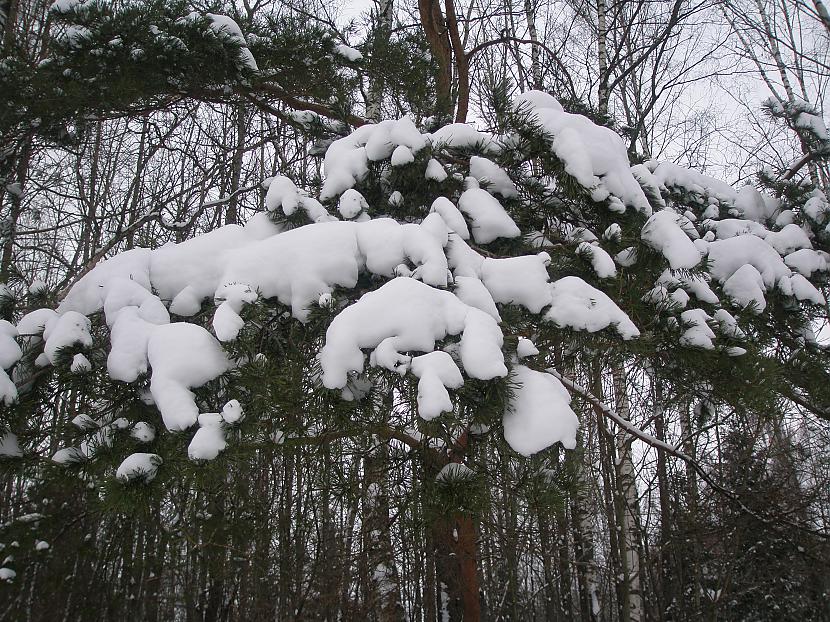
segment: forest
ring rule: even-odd
[[[15,0],[0,0],[0,617],[0,621],[262,621],[461,622],[830,621],[830,138],[823,109],[830,84],[830,13],[824,0]]]

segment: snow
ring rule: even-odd
[[[481,280],[492,296],[494,301],[498,303],[522,305],[532,313],[538,313],[552,301],[547,287],[548,279],[547,267],[550,263],[550,257],[545,251],[535,255],[527,255],[501,259],[484,258],[480,266],[479,273]]]
[[[681,225],[681,215],[665,208],[653,214],[642,228],[641,235],[642,241],[652,248],[662,253],[669,263],[672,269],[684,268],[688,269],[696,267],[701,262],[701,255],[697,248]]]
[[[478,182],[473,178],[467,178],[467,188],[460,197],[458,203],[459,210],[469,216],[472,221],[472,236],[477,243],[486,244],[498,238],[515,238],[521,236],[521,231],[496,198],[487,191],[478,187]]]
[[[130,432],[132,437],[140,442],[147,443],[152,442],[155,438],[155,427],[145,422],[141,421],[134,424]]]
[[[351,220],[369,208],[368,204],[363,196],[357,190],[351,189],[347,189],[341,196],[338,203],[338,211],[344,219]]]
[[[233,424],[241,421],[244,417],[244,413],[241,405],[238,400],[234,399],[226,403],[223,408],[221,414],[224,421],[229,424]]]
[[[400,145],[396,147],[391,156],[390,163],[393,167],[405,166],[414,162],[414,156],[411,150],[406,145]]]
[[[356,62],[362,60],[363,56],[361,52],[355,49],[344,44],[339,44],[335,46],[334,50],[337,54],[351,62]]]
[[[78,374],[87,372],[92,369],[92,364],[84,354],[78,352],[73,358],[72,362],[70,366],[70,371],[73,373],[78,373]]]
[[[430,158],[425,172],[425,179],[438,182],[443,182],[448,176],[446,171],[442,165],[435,158]]]
[[[188,457],[192,460],[196,461],[203,460],[214,460],[227,446],[223,426],[223,419],[221,414],[217,413],[205,413],[198,416],[199,426],[188,447]]]
[[[471,156],[470,161],[470,175],[478,180],[479,183],[484,184],[489,192],[500,195],[505,198],[511,198],[519,196],[515,185],[506,172],[500,167],[492,161],[486,158],[478,156]]]
[[[759,271],[752,264],[745,264],[735,271],[723,284],[723,291],[734,303],[742,307],[751,307],[754,313],[759,314],[766,308],[766,301],[764,295],[766,290],[764,279]]]
[[[519,384],[503,416],[504,438],[513,450],[525,456],[529,456],[545,449],[559,441],[567,449],[575,449],[578,419],[569,406],[571,399],[569,394],[560,381],[549,374],[533,370],[520,364],[513,368],[513,379]]]
[[[16,577],[16,573],[13,569],[2,567],[4,568],[0,568],[0,580],[8,582],[12,582]]]
[[[742,266],[749,264],[756,268],[763,280],[764,285],[768,288],[773,288],[782,276],[789,276],[790,272],[779,254],[764,240],[753,235],[740,235],[732,238],[712,242],[709,247],[710,272],[715,279],[723,283]]]
[[[248,48],[247,42],[238,24],[230,17],[223,15],[207,13],[206,16],[209,20],[209,25],[212,31],[221,37],[224,37],[235,44],[240,46],[239,53],[239,60],[242,65],[253,71],[257,71],[258,67],[256,61]]]
[[[430,140],[434,149],[439,149],[445,147],[460,149],[471,149],[479,146],[484,151],[498,151],[499,147],[492,135],[480,132],[471,125],[463,123],[454,123],[443,126],[430,135]]]
[[[198,387],[228,371],[232,366],[217,340],[206,330],[198,325],[186,323],[173,323],[156,327],[147,343],[148,359],[152,369],[150,388],[153,399],[160,411],[166,427],[171,431],[181,431],[197,422],[198,410],[191,388]]]
[[[707,321],[713,319],[701,309],[691,309],[681,313],[681,321],[685,328],[684,332],[679,339],[680,344],[687,347],[695,347],[709,350],[714,349],[714,345],[712,341],[716,336],[707,323]]]
[[[497,322],[501,323],[501,318],[492,295],[482,281],[478,278],[474,276],[457,276],[454,280],[454,293],[462,302],[472,307],[478,308],[494,318]]]
[[[827,256],[817,251],[807,248],[802,248],[786,255],[783,260],[787,266],[808,278],[815,272],[825,272],[830,270],[830,265],[827,260]]]
[[[603,292],[593,287],[578,277],[570,276],[556,281],[549,286],[552,305],[545,313],[544,317],[558,326],[591,332],[596,332],[611,327],[625,340],[638,337],[640,332],[627,315]]]
[[[468,376],[484,380],[508,375],[501,350],[503,336],[494,319],[482,311],[464,304],[452,293],[436,289],[410,278],[398,277],[362,297],[335,317],[327,330],[325,344],[319,354],[323,385],[330,389],[346,387],[349,372],[362,372],[364,367],[363,348],[377,349],[377,354],[373,353],[375,363],[399,373],[398,366],[408,366],[409,357],[401,353],[412,351],[429,352],[434,351],[436,341],[450,335],[462,334],[460,345],[461,360]]]
[[[430,420],[438,416],[443,412],[452,412],[453,406],[447,388],[456,389],[464,385],[461,371],[448,353],[441,351],[434,351],[411,359],[410,370],[419,379],[417,396],[418,412],[423,419]]]
[[[807,235],[802,228],[795,224],[788,224],[779,231],[767,233],[764,239],[771,246],[781,255],[785,255],[803,249],[811,249],[812,245]]]
[[[431,212],[437,213],[442,217],[448,228],[464,240],[468,240],[470,236],[466,221],[459,210],[450,200],[445,197],[437,197],[434,201],[431,207]]]
[[[4,320],[0,320],[0,366],[4,369],[8,369],[16,363],[22,356],[22,351],[16,340],[18,333],[18,329],[8,321]]]
[[[450,462],[442,467],[442,468],[436,476],[435,480],[439,483],[449,484],[455,482],[465,482],[477,477],[473,470],[462,463],[454,462]]]
[[[45,327],[42,335],[45,340],[44,353],[50,364],[55,364],[59,353],[62,349],[79,344],[84,347],[92,347],[91,322],[86,316],[74,311],[69,311],[49,321]]]
[[[50,547],[49,543],[45,541],[41,540],[37,540],[35,543],[34,547],[36,551],[44,551],[49,549]]]
[[[66,447],[58,450],[51,458],[52,461],[60,465],[66,465],[79,462],[85,459],[86,457],[80,449],[75,447]]]
[[[517,357],[521,359],[522,358],[538,355],[539,351],[530,339],[520,337],[518,341],[516,352]]]
[[[616,209],[613,205],[621,203],[622,211],[628,206],[647,215],[651,213],[651,207],[640,184],[632,173],[625,144],[617,134],[609,129],[595,124],[585,116],[564,112],[561,106],[554,106],[549,95],[537,92],[515,99],[514,106],[521,106],[531,114],[533,119],[552,137],[552,151],[563,162],[566,172],[588,191],[594,201],[609,201],[609,207]]]
[[[120,481],[126,483],[133,481],[142,481],[145,483],[149,483],[156,477],[158,469],[163,460],[159,455],[150,453],[133,453],[123,460],[116,472],[116,478]]]
[[[577,254],[587,256],[596,274],[600,278],[615,278],[617,273],[614,261],[608,253],[597,244],[591,244],[587,242],[580,242],[576,250]]]

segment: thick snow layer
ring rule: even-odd
[[[458,209],[468,215],[472,222],[472,236],[477,243],[486,244],[498,238],[515,238],[521,236],[521,231],[496,198],[487,191],[478,187],[478,182],[473,178],[467,178],[468,187],[459,198]]]
[[[579,420],[569,406],[571,399],[569,394],[561,382],[549,374],[533,370],[517,364],[513,369],[514,379],[519,386],[516,390],[503,417],[504,437],[513,450],[523,455],[528,456],[543,450],[558,442],[568,449],[573,449],[576,445],[576,434]]]
[[[458,298],[464,303],[472,307],[478,308],[494,318],[497,322],[501,323],[501,318],[492,295],[480,279],[474,276],[457,276],[454,281],[455,287],[453,291]]]
[[[694,243],[689,237],[681,224],[681,216],[671,210],[665,209],[654,213],[644,225],[641,232],[641,239],[649,246],[662,253],[668,261],[672,269],[693,268],[701,262],[701,255]]]
[[[690,169],[668,162],[651,162],[647,164],[651,169],[654,178],[660,186],[685,193],[697,194],[705,198],[711,197],[725,203],[734,204],[737,198],[737,192],[733,187],[726,183]]]
[[[593,200],[598,201],[610,200],[610,204],[621,203],[647,214],[651,214],[651,207],[639,183],[632,173],[625,144],[617,134],[609,129],[595,124],[585,116],[565,112],[550,102],[550,96],[530,95],[525,94],[522,98],[515,100],[515,104],[531,112],[535,121],[553,138],[552,149],[556,156],[564,163],[566,172],[573,177],[590,193]]]
[[[492,161],[486,158],[473,155],[470,159],[470,175],[478,180],[481,184],[485,184],[488,191],[500,195],[505,198],[512,198],[518,196],[516,186],[504,170]]]
[[[228,371],[232,365],[215,337],[198,325],[186,323],[174,323],[156,327],[148,342],[148,357],[152,370],[150,389],[154,401],[161,413],[166,427],[172,431],[184,430],[196,423],[199,414],[191,388],[198,387]]]
[[[713,242],[709,245],[709,259],[711,263],[711,273],[713,278],[723,283],[743,266],[749,264],[756,268],[763,280],[763,284],[768,288],[774,287],[781,277],[786,277],[790,275],[790,271],[779,254],[765,240],[753,235],[741,235]]]
[[[333,142],[327,149],[324,160],[325,180],[320,194],[321,200],[327,201],[338,196],[364,179],[368,172],[369,161],[379,161],[391,158],[397,147],[402,146],[408,148],[410,156],[419,151],[428,143],[426,137],[419,132],[410,117],[404,117],[398,120],[386,120],[376,124],[367,124],[358,128],[349,135]]]
[[[410,370],[419,379],[417,396],[418,412],[423,419],[430,420],[438,416],[443,412],[452,412],[453,406],[447,388],[457,389],[463,385],[463,377],[456,364],[448,353],[441,351],[434,351],[411,359]]]
[[[551,261],[548,253],[544,252],[535,255],[528,255],[502,259],[484,258],[479,270],[481,280],[497,303],[522,305],[533,313],[538,313],[552,301],[547,287],[548,277],[547,267]]]
[[[812,245],[807,235],[803,229],[795,224],[788,224],[779,231],[767,233],[764,239],[771,246],[781,255],[786,255],[801,249],[811,249]]]
[[[297,187],[291,179],[283,176],[277,176],[268,180],[268,187],[265,199],[266,209],[270,212],[281,210],[285,216],[291,216],[301,208],[312,222],[324,222],[337,220],[315,199],[309,196]]]
[[[322,371],[322,383],[329,388],[342,388],[346,386],[349,372],[362,372],[364,367],[364,348],[374,349],[373,358],[375,363],[395,371],[406,370],[410,359],[404,352],[432,352],[436,341],[450,335],[461,334],[460,351],[461,360],[468,377],[485,380],[507,375],[501,348],[503,336],[495,320],[484,312],[463,303],[452,293],[430,287],[411,278],[400,277],[390,281],[375,291],[365,294],[354,304],[346,308],[333,320],[326,333],[326,342],[319,355]]]
[[[430,135],[430,141],[434,148],[438,148],[447,147],[461,149],[469,149],[479,146],[485,151],[496,152],[499,150],[498,144],[492,135],[478,131],[471,125],[464,123],[454,123],[442,127]]]
[[[627,315],[604,293],[577,277],[569,276],[556,281],[549,286],[552,305],[545,313],[545,318],[558,326],[591,332],[595,332],[612,327],[626,340],[638,337],[640,332]]]
[[[159,455],[150,453],[134,453],[124,459],[118,468],[116,474],[117,479],[125,483],[131,481],[138,480],[148,483],[156,477],[160,465],[163,461]]]

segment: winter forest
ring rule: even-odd
[[[341,0],[0,0],[0,613],[0,621],[255,621],[830,621],[830,134],[825,123],[830,72],[830,7],[821,0]]]

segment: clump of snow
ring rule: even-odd
[[[353,189],[347,189],[341,196],[338,203],[338,211],[345,219],[349,220],[355,218],[362,212],[366,211],[369,206],[362,194]]]
[[[212,31],[221,37],[227,38],[230,41],[239,46],[239,60],[242,65],[253,71],[257,71],[258,67],[255,59],[248,47],[248,44],[238,24],[229,16],[207,13],[206,16],[209,20],[209,25]]]
[[[79,353],[74,356],[69,370],[73,373],[81,374],[90,371],[92,368],[92,364],[84,354]]]
[[[238,400],[234,399],[226,403],[223,408],[221,414],[223,420],[230,425],[241,421],[244,417],[244,413],[241,405]]]
[[[693,268],[701,262],[701,254],[693,242],[689,237],[681,223],[682,216],[668,209],[664,209],[654,213],[644,225],[641,232],[641,239],[649,246],[662,253],[668,261],[672,269]]]
[[[116,478],[120,481],[125,483],[133,481],[142,481],[146,483],[150,482],[156,477],[159,467],[163,461],[159,455],[150,453],[133,453],[122,461],[116,472]]]
[[[485,184],[488,191],[500,195],[505,198],[512,198],[518,196],[516,186],[505,171],[492,161],[486,158],[478,156],[472,156],[470,159],[470,175],[478,180],[479,183]]]
[[[223,419],[221,414],[217,413],[205,413],[198,416],[199,427],[191,441],[188,447],[188,457],[192,460],[214,460],[227,446],[223,425]]]
[[[399,366],[409,366],[409,357],[401,353],[410,351],[431,352],[435,347],[435,341],[450,335],[461,334],[460,355],[466,373],[473,378],[485,380],[507,375],[501,348],[503,336],[494,319],[482,311],[464,304],[452,293],[436,289],[410,278],[400,277],[390,281],[375,291],[365,294],[354,304],[346,308],[333,320],[326,333],[326,342],[319,355],[322,371],[322,383],[328,388],[342,388],[346,386],[349,372],[362,372],[364,365],[363,348],[373,348],[373,363],[400,372]]]
[[[471,125],[464,123],[455,123],[443,126],[430,135],[430,140],[434,148],[438,148],[447,147],[459,149],[471,149],[479,146],[483,151],[497,152],[499,148],[498,144],[492,135],[477,130]]]
[[[724,282],[723,287],[724,292],[733,302],[742,307],[750,307],[756,314],[760,314],[766,307],[766,302],[764,294],[766,290],[764,279],[759,271],[752,264],[745,264],[738,269]]]
[[[150,389],[154,401],[161,413],[166,427],[172,431],[181,431],[197,422],[198,411],[191,388],[198,387],[228,371],[232,365],[219,343],[208,331],[198,325],[186,323],[174,323],[156,327],[148,341],[148,357],[152,370]]]
[[[615,278],[617,273],[614,261],[609,254],[596,243],[580,242],[577,246],[576,250],[578,254],[587,256],[595,272],[599,278]]]
[[[591,332],[596,332],[611,327],[625,340],[638,337],[641,333],[627,315],[603,292],[593,287],[578,277],[570,276],[556,281],[549,286],[552,305],[545,313],[545,318],[558,326]]]
[[[472,219],[472,235],[477,243],[486,244],[500,237],[509,238],[521,237],[521,231],[496,198],[487,191],[480,188],[476,179],[467,177],[467,188],[459,199],[458,208]]]
[[[679,341],[681,345],[689,347],[696,347],[709,350],[714,349],[714,345],[712,341],[716,336],[707,323],[707,321],[713,319],[701,309],[691,309],[681,313],[681,321],[685,328],[684,332],[681,336]]]
[[[523,358],[538,355],[539,351],[530,339],[520,337],[518,341],[516,353],[518,358]]]
[[[429,159],[425,173],[425,179],[438,182],[442,182],[447,179],[448,174],[442,165],[434,157]]]
[[[356,62],[362,60],[363,56],[361,52],[351,47],[344,44],[339,44],[335,46],[334,50],[337,54],[351,62]]]
[[[577,180],[590,194],[594,201],[609,201],[610,208],[625,210],[626,205],[646,214],[651,214],[651,207],[640,184],[632,173],[625,144],[617,134],[609,129],[595,124],[585,116],[567,113],[559,106],[554,106],[547,94],[524,95],[513,101],[515,105],[531,113],[534,119],[553,139],[551,147],[555,155],[564,163],[566,172]]]
[[[79,462],[85,459],[86,457],[80,449],[75,447],[67,447],[59,450],[52,456],[51,460],[60,465],[66,465]]]
[[[504,438],[513,450],[523,455],[528,456],[543,450],[558,442],[568,449],[573,449],[576,445],[576,433],[578,426],[578,419],[569,406],[571,399],[569,394],[560,381],[549,374],[536,371],[518,364],[513,370],[515,380],[519,385],[503,416]]]
[[[456,389],[463,385],[462,375],[456,364],[448,353],[441,351],[434,351],[411,359],[410,370],[419,379],[417,396],[418,412],[423,419],[430,420],[438,416],[443,412],[452,412],[453,406],[447,388]]]
[[[152,442],[155,438],[155,429],[152,425],[142,421],[140,421],[133,426],[130,432],[131,436],[140,442],[147,443]]]

